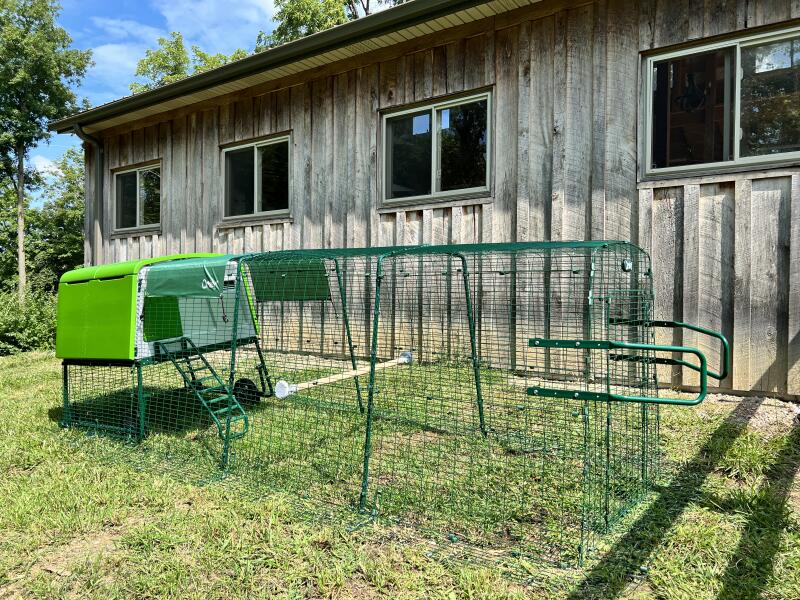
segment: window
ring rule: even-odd
[[[385,115],[383,120],[384,160],[384,199],[388,202],[404,202],[410,199],[445,198],[464,194],[489,193],[490,123],[490,95],[486,94],[440,103],[429,106]]]
[[[756,36],[648,58],[645,63],[649,93],[647,104],[647,174],[653,174],[710,169],[800,158],[800,29],[775,34]]]
[[[160,166],[151,166],[127,171],[115,173],[116,229],[127,229],[152,226],[160,224]]]
[[[255,144],[229,149],[224,152],[225,170],[225,217],[232,217],[258,214],[275,215],[288,213],[289,205],[290,141],[288,137],[282,137]]]

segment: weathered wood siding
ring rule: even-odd
[[[104,193],[108,207],[113,168],[160,158],[162,165],[162,225],[159,233],[112,235],[111,210],[101,211],[98,236],[89,210],[87,261],[108,262],[175,252],[206,251],[238,252],[268,249],[517,240],[628,238],[653,252],[658,317],[683,319],[723,330],[735,343],[734,372],[726,384],[737,389],[800,394],[800,172],[747,173],[706,180],[696,178],[658,184],[636,184],[640,52],[800,17],[800,3],[788,1],[626,2],[619,0],[545,3],[452,30],[451,35],[414,41],[374,58],[300,79],[177,112],[136,127],[104,132],[107,169]],[[490,85],[495,93],[495,166],[492,198],[391,210],[378,207],[379,110]],[[221,145],[290,130],[293,137],[293,194],[290,220],[231,224],[222,222]],[[689,336],[679,342],[697,343],[718,363],[717,347]]]

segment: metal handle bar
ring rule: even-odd
[[[722,372],[718,374],[714,371],[708,370],[707,375],[712,378],[721,381],[728,377],[730,372],[731,353],[729,343],[726,337],[720,332],[689,323],[679,321],[659,320],[638,320],[612,319],[610,324],[620,325],[643,326],[665,328],[675,328],[688,329],[717,339],[721,342],[723,350],[723,359]],[[676,365],[689,368],[696,371],[698,370],[696,366],[681,360],[661,358],[657,360],[658,364]]]
[[[679,346],[645,344],[615,341],[577,340],[561,340],[537,338],[529,339],[529,347],[612,350],[641,350],[653,352],[668,352],[686,354],[692,354],[698,358],[699,364],[695,365],[684,361],[675,361],[697,371],[700,376],[700,388],[696,397],[688,400],[680,398],[668,397],[664,398],[644,396],[631,396],[606,392],[599,392],[545,388],[537,386],[529,387],[527,391],[527,395],[586,400],[631,402],[687,406],[693,406],[701,403],[707,395],[707,380],[708,374],[706,357],[701,351],[695,348]],[[633,357],[639,360],[650,360],[637,357]]]

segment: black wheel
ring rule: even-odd
[[[243,406],[252,406],[258,403],[261,395],[255,383],[251,379],[243,378],[236,381],[233,390],[234,398]]]

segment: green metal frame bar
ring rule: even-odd
[[[462,276],[464,285],[466,310],[468,318],[468,323],[470,330],[471,357],[475,381],[476,397],[479,419],[480,429],[483,435],[487,436],[487,431],[485,423],[484,410],[482,395],[480,371],[480,365],[478,357],[476,331],[471,298],[471,292],[467,259],[463,254],[457,253],[452,254],[461,260],[462,264]]]
[[[346,293],[339,261],[338,259],[333,259],[339,289],[347,341],[351,362],[352,368],[357,370],[357,366],[349,319],[349,313],[347,304]],[[363,414],[365,409],[364,407],[361,388],[358,375],[354,378],[358,404],[360,412]]]
[[[60,424],[63,427],[70,427],[72,424],[71,404],[69,400],[69,379],[68,370],[69,366],[65,361],[62,365],[62,403],[63,401],[62,418]]]
[[[359,500],[359,511],[364,513],[368,493],[369,463],[371,452],[373,414],[374,410],[374,388],[378,346],[378,330],[380,310],[380,297],[381,283],[384,276],[383,269],[383,263],[384,255],[377,258],[376,270],[375,299],[373,313],[372,335],[370,355],[370,369],[368,385],[368,397],[365,430],[365,436],[361,490]]]
[[[708,369],[707,375],[712,378],[721,381],[727,378],[730,373],[731,354],[730,345],[726,337],[720,332],[689,323],[679,321],[661,320],[651,320],[647,321],[637,320],[612,320],[610,324],[654,327],[663,328],[686,329],[712,337],[717,339],[721,342],[723,351],[723,362],[722,373],[717,373]],[[690,368],[697,371],[696,367],[678,359],[657,359],[656,364],[675,365]]]
[[[229,463],[229,457],[231,442],[231,427],[232,407],[234,400],[232,392],[234,384],[235,376],[236,356],[238,336],[238,322],[240,302],[240,298],[242,291],[244,278],[243,273],[243,263],[240,259],[236,266],[236,287],[234,297],[233,317],[232,320],[231,351],[229,375],[228,404],[225,425],[225,433],[223,441],[223,447],[221,459],[221,466],[222,470],[226,470]]]
[[[242,261],[237,270],[242,278],[244,287],[248,302],[248,306],[256,335],[253,339],[259,360],[259,364],[257,369],[261,386],[261,397],[270,397],[274,395],[274,391],[268,368],[266,364],[260,342],[260,325],[253,291],[248,283],[248,279],[244,277],[244,267],[246,263]],[[240,346],[242,341],[240,339]]]
[[[634,343],[613,341],[581,340],[561,340],[533,338],[529,340],[529,347],[554,348],[588,350],[638,350],[654,352],[668,352],[686,354],[692,354],[698,358],[699,364],[697,365],[680,361],[700,374],[700,388],[696,397],[690,400],[669,397],[665,398],[642,396],[629,396],[607,392],[597,392],[577,390],[554,389],[535,386],[527,389],[528,395],[561,398],[600,401],[634,402],[686,406],[693,406],[701,403],[707,395],[707,381],[708,373],[706,356],[699,350],[694,348],[679,346]]]
[[[272,382],[259,340],[259,336],[256,336],[254,344],[256,348],[259,360],[259,364],[257,368],[259,375],[261,386],[261,392],[263,397],[270,397],[274,396],[274,390]]]
[[[144,440],[146,433],[146,399],[143,382],[142,365],[136,364],[137,394],[138,418],[138,440]]]

